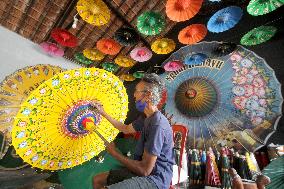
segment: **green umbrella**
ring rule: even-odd
[[[87,58],[82,54],[84,53],[79,52],[81,53],[76,53],[74,56],[77,61],[83,64],[88,65],[92,64],[93,62],[93,61]]]
[[[165,27],[166,23],[164,17],[159,13],[151,11],[148,11],[143,13],[138,17],[137,22],[137,27],[139,32],[145,35],[156,35],[162,32],[162,31]]]
[[[271,181],[269,185],[266,186],[267,189],[280,189],[284,188],[284,156],[281,156],[271,162],[268,166],[264,168],[263,173],[265,175],[269,177]]]
[[[269,40],[270,38],[274,36],[277,30],[277,28],[273,26],[261,26],[256,28],[255,28],[251,30],[242,37],[240,43],[243,45],[251,46],[253,45],[257,45]]]
[[[284,0],[251,0],[248,5],[247,8],[247,12],[252,15],[255,16],[263,15],[271,12],[275,10],[284,4]]]
[[[104,69],[110,72],[116,72],[118,70],[119,66],[111,62],[104,62],[102,65],[103,69]]]
[[[134,77],[139,79],[143,77],[145,73],[144,71],[137,71],[133,73],[133,75]]]

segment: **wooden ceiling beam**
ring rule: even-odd
[[[22,16],[21,17],[20,21],[19,21],[15,30],[16,33],[19,33],[19,30],[22,29],[23,25],[24,26],[26,18],[27,18],[31,9],[31,8],[35,2],[35,0],[29,0],[26,7],[25,8]]]

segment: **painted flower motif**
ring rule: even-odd
[[[242,75],[246,76],[248,74],[249,70],[247,68],[243,67],[240,72]]]
[[[247,85],[249,84],[245,85],[244,84],[245,94],[243,94],[247,97],[249,97],[253,95],[254,93],[254,89],[252,85]]]
[[[255,114],[256,116],[264,118],[265,116],[265,108],[261,107],[259,109],[255,111]]]
[[[246,102],[246,108],[249,110],[257,110],[259,107],[259,105],[257,101],[251,98]]]
[[[118,82],[116,82],[115,81],[114,86],[117,86],[118,84]]]
[[[18,126],[23,127],[27,125],[28,124],[24,121],[20,121],[18,124]]]
[[[246,98],[242,96],[238,96],[233,99],[233,103],[237,109],[243,110],[245,108],[246,104],[247,98]]]
[[[257,67],[253,67],[250,71],[250,74],[254,76],[258,74],[259,73],[257,69],[255,68]]]
[[[25,131],[20,131],[22,132],[18,133],[17,138],[23,138],[25,135]]]
[[[237,76],[235,82],[240,85],[245,84],[247,80],[245,76],[239,76],[238,78]]]
[[[42,160],[41,163],[41,165],[45,165],[47,162],[47,160]]]
[[[30,149],[28,149],[25,154],[27,156],[29,156],[32,152],[32,150]]]
[[[22,115],[23,114],[27,116],[31,113],[31,110],[27,109],[25,109],[22,111]]]
[[[79,71],[75,71],[74,75],[77,77],[80,76],[80,72]]]
[[[32,161],[34,162],[38,160],[38,155],[36,155],[32,157]]]
[[[69,79],[70,77],[70,75],[68,74],[64,74],[63,78],[65,79]]]
[[[58,162],[58,167],[60,167],[64,164],[62,162]]]
[[[246,115],[250,118],[255,116],[255,112],[251,110],[246,110]]]
[[[243,67],[250,68],[252,66],[253,62],[251,60],[247,59],[243,59],[241,62],[241,64]]]
[[[32,98],[29,102],[31,105],[35,105],[38,101],[38,99],[37,98]]]
[[[51,167],[55,166],[54,165],[54,161],[51,161],[49,165]]]
[[[266,99],[260,99],[259,102],[262,107],[267,107],[267,103]]]
[[[255,87],[254,90],[254,94],[258,96],[259,97],[265,97],[265,92],[266,94],[264,87],[260,87],[260,88]]]
[[[251,83],[253,81],[254,77],[254,76],[250,74],[246,74],[247,82],[247,83]]]
[[[85,72],[85,76],[90,76],[91,74],[89,70],[86,70]]]
[[[52,86],[58,86],[60,82],[58,79],[56,79],[52,81]]]
[[[84,158],[84,160],[87,160],[88,158],[89,157],[85,155]]]
[[[239,54],[235,53],[233,54],[232,54],[231,58],[230,56],[231,61],[235,62],[239,62],[242,58]]]
[[[95,156],[95,152],[93,151],[90,153],[91,157]]]
[[[255,79],[254,77],[254,81],[253,79],[252,83],[254,86],[260,88],[258,87],[263,87],[265,84],[264,80],[260,77],[256,77]]]
[[[232,90],[233,93],[238,96],[241,96],[245,94],[245,89],[243,87],[239,86],[234,86]]]
[[[107,77],[107,74],[105,72],[102,77],[105,78]]]
[[[38,75],[39,74],[39,70],[35,70],[33,71],[35,75]]]
[[[19,144],[19,148],[23,148],[27,146],[27,143],[28,142],[24,141]]]
[[[251,120],[253,125],[258,125],[262,123],[263,121],[264,120],[260,117],[252,117],[252,119]]]
[[[46,89],[44,88],[43,87],[40,91],[40,94],[45,94],[46,93]]]
[[[94,72],[94,76],[96,76],[100,73],[97,71],[96,71]]]
[[[72,164],[71,160],[70,162],[69,160],[67,163],[68,166],[71,166]]]

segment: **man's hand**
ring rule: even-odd
[[[115,142],[113,142],[109,143],[106,147],[106,149],[110,155],[115,156],[117,153],[116,147],[114,143]]]
[[[91,103],[91,107],[92,106],[97,109],[99,113],[103,116],[107,113],[105,112],[103,106],[100,102],[96,101],[96,102]]]

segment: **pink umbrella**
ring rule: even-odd
[[[147,49],[149,48],[143,47],[137,47],[133,49],[130,53],[131,58],[135,60],[135,61],[142,62],[148,61],[152,56],[152,54],[151,50]]]
[[[58,48],[57,44],[48,42],[44,42],[40,44],[41,47],[43,51],[52,56],[56,56],[61,57],[64,55],[64,51],[59,47]]]
[[[164,66],[164,69],[167,71],[175,71],[179,69],[184,66],[182,62],[177,60],[175,60],[167,62]]]

